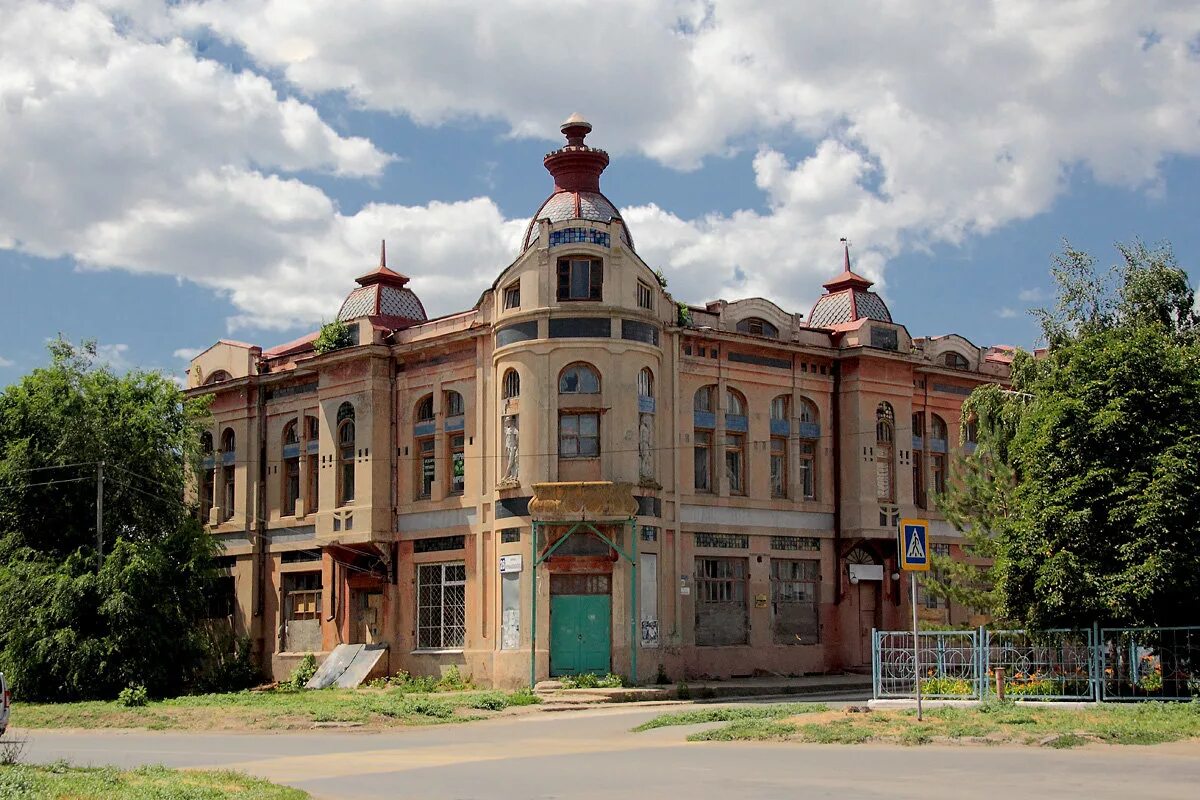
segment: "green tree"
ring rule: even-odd
[[[1077,626],[1094,622],[1168,625],[1194,622],[1194,602],[1200,591],[1200,362],[1191,287],[1167,245],[1150,249],[1140,243],[1119,247],[1123,262],[1106,273],[1097,272],[1093,258],[1067,247],[1052,269],[1060,288],[1057,308],[1038,312],[1049,347],[1041,358],[1019,353],[1013,364],[1012,390],[988,387],[975,391],[963,411],[978,420],[980,448],[962,461],[961,476],[938,503],[951,521],[968,535],[968,548],[992,559],[992,566],[967,572],[962,586],[975,581],[995,615],[1034,627]]]
[[[186,401],[168,377],[138,370],[122,376],[96,361],[94,343],[76,347],[61,339],[51,344],[51,362],[0,393],[0,603],[0,665],[18,693],[25,697],[67,698],[112,696],[130,683],[144,684],[153,694],[172,694],[184,688],[204,656],[204,640],[196,623],[205,615],[213,573],[214,546],[183,502],[185,480],[198,463],[198,422],[206,413],[203,404]],[[96,463],[104,461],[104,559],[97,560],[95,523]]]
[[[356,331],[344,322],[336,319],[331,322],[322,325],[318,336],[314,342],[314,349],[319,354],[324,354],[352,346],[356,343]]]

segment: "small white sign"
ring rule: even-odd
[[[685,596],[690,595],[690,587],[686,586],[680,586],[680,595]]]
[[[522,555],[517,554],[513,555],[499,556],[499,571],[501,574],[514,573],[518,573],[522,571],[523,567]]]

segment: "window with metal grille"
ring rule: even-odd
[[[696,547],[746,549],[749,545],[749,538],[746,534],[696,533],[694,539]]]
[[[820,637],[818,602],[819,594],[820,564],[819,560],[781,559],[771,559],[771,592],[774,641],[778,644],[818,644]]]
[[[462,535],[452,535],[448,536],[434,537],[414,540],[414,553],[423,553],[465,549],[465,537]]]
[[[699,557],[695,561],[696,607],[696,643],[700,646],[718,646],[746,644],[748,631],[746,578],[748,561],[744,558],[714,557]]]
[[[460,495],[464,493],[465,483],[465,437],[461,434],[449,436],[450,478],[449,494]]]
[[[770,545],[772,550],[791,551],[813,551],[815,552],[820,550],[820,539],[816,537],[808,537],[778,535],[770,537]]]
[[[642,369],[639,373],[637,378],[638,396],[648,398],[654,397],[654,379],[652,371],[648,367]]]
[[[646,309],[653,309],[653,295],[650,286],[644,282],[638,280],[637,287],[637,303],[639,307]]]
[[[517,398],[520,394],[520,377],[518,372],[514,369],[509,368],[504,375],[502,385],[502,396],[504,399]]]
[[[557,297],[558,301],[573,300],[602,300],[603,269],[601,260],[581,258],[560,258],[557,267]]]
[[[466,584],[465,563],[418,564],[417,611],[417,649],[461,649],[465,643],[465,590]]]

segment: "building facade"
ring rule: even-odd
[[[478,683],[513,686],[561,674],[614,671],[649,681],[662,671],[672,679],[823,672],[869,666],[871,628],[903,628],[910,612],[907,584],[897,575],[896,528],[901,517],[930,517],[935,549],[956,555],[961,541],[930,500],[951,478],[956,454],[972,446],[970,426],[959,426],[961,401],[980,383],[1007,381],[1011,350],[977,347],[958,335],[913,339],[842,251],[842,264],[807,317],[760,298],[680,307],[637,253],[632,233],[599,187],[609,156],[585,143],[591,125],[574,116],[562,126],[568,143],[544,158],[555,188],[529,222],[518,255],[468,311],[429,320],[406,277],[381,264],[359,279],[338,312],[354,344],[318,354],[314,335],[271,349],[222,340],[194,359],[188,393],[214,397],[197,494],[211,533],[223,543],[225,606],[237,631],[252,638],[267,672],[283,678],[302,655],[358,642],[386,644],[388,669],[430,675],[455,664]],[[967,621],[972,611],[918,596],[922,617],[943,622]]]

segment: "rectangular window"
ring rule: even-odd
[[[322,606],[322,584],[320,571],[284,573],[282,582],[284,619],[282,648],[287,651],[298,652],[314,652],[321,650],[321,636],[320,625]]]
[[[745,464],[744,437],[740,434],[726,434],[725,456],[726,474],[730,494],[742,495],[746,494],[745,483]]]
[[[503,295],[503,309],[512,309],[519,308],[521,303],[520,292],[520,288],[519,283],[511,286],[505,289]]]
[[[913,490],[914,504],[920,508],[925,508],[926,504],[924,470],[924,460],[922,451],[913,450],[912,454],[913,476]],[[914,414],[914,420],[917,418]]]
[[[722,646],[746,644],[748,631],[746,578],[747,574],[747,560],[743,558],[721,557],[702,557],[695,560],[696,602],[696,645],[701,646]]]
[[[562,413],[560,419],[559,456],[563,458],[594,458],[599,456],[599,413]]]
[[[306,508],[306,512],[310,513],[319,510],[319,456],[314,454],[307,457],[307,494],[305,502]]]
[[[640,308],[653,310],[653,294],[650,286],[642,281],[638,281],[637,286],[637,304]]]
[[[417,499],[426,499],[430,497],[436,472],[435,441],[432,437],[417,439]]]
[[[819,560],[781,559],[771,559],[771,591],[774,640],[776,644],[817,644],[820,640],[820,632],[818,602],[819,594],[820,564]]]
[[[602,262],[598,259],[563,258],[558,261],[557,299],[561,301],[568,300],[602,300],[603,272]]]
[[[937,495],[943,494],[945,490],[946,474],[946,458],[945,454],[935,453],[931,454],[932,472],[932,491]]]
[[[465,481],[465,438],[462,434],[449,436],[450,448],[450,476],[451,484],[448,492],[453,495],[460,495],[464,493]]]
[[[223,499],[222,518],[226,521],[232,519],[234,514],[235,494],[235,468],[231,466],[227,466],[223,468],[224,480],[224,492]]]
[[[772,437],[770,455],[770,473],[772,497],[779,498],[784,498],[788,497],[787,441],[785,437]]]
[[[455,563],[425,564],[418,565],[417,609],[418,624],[417,637],[417,649],[462,649],[465,643],[465,564],[459,562]]]
[[[816,443],[812,441],[800,441],[799,446],[799,464],[801,489],[804,499],[809,500],[816,499],[815,479],[816,475]]]
[[[205,469],[203,473],[200,494],[201,521],[206,525],[209,521],[211,511],[215,501],[214,493],[215,491],[215,468],[211,469]]]
[[[712,433],[708,431],[696,431],[694,435],[694,442],[695,490],[701,492],[712,492]]]
[[[294,516],[300,493],[300,459],[298,457],[284,459],[284,484],[283,499],[281,511],[281,516]]]

